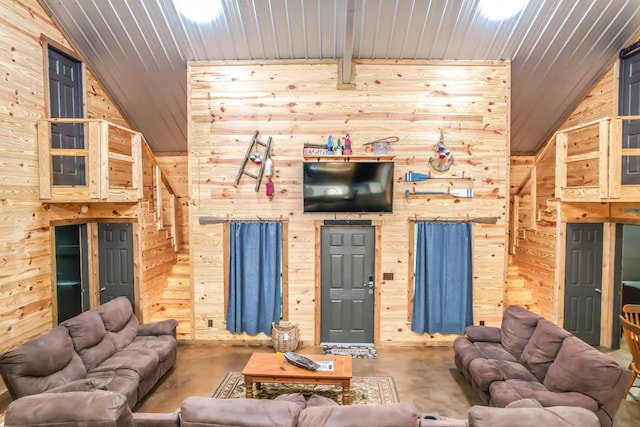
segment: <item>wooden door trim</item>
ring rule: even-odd
[[[314,282],[314,296],[315,300],[314,311],[314,346],[320,346],[321,328],[320,324],[321,316],[321,282],[320,278],[321,264],[321,227],[325,225],[323,220],[316,220],[314,223],[315,245]],[[376,283],[374,290],[374,295],[373,344],[378,346],[380,337],[380,283],[382,282],[381,263],[381,235],[382,221],[372,221],[370,227],[374,227],[374,268]]]

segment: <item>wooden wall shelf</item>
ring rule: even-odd
[[[329,160],[338,161],[342,161],[346,162],[353,161],[392,161],[395,156],[389,155],[362,154],[354,155],[321,155],[305,154],[303,156],[304,160],[309,161],[331,161]]]

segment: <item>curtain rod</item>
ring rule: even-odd
[[[467,222],[483,224],[496,224],[499,217],[488,217],[466,218],[454,218],[432,217],[419,217],[415,216],[417,217],[409,218],[410,223],[411,222]]]
[[[205,225],[218,224],[230,222],[277,222],[284,223],[290,220],[281,216],[278,218],[262,218],[258,216],[250,218],[240,218],[225,216],[227,217],[201,216],[199,219],[199,225]]]

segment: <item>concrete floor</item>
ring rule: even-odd
[[[412,403],[419,412],[437,413],[449,417],[466,418],[467,411],[473,405],[481,403],[478,397],[455,367],[452,347],[398,348],[378,348],[379,359],[353,359],[353,375],[392,375],[398,390],[400,401]],[[134,409],[138,412],[170,412],[177,408],[186,396],[211,396],[228,370],[241,371],[253,351],[274,351],[266,347],[223,347],[204,344],[198,345],[184,345],[179,346],[178,359],[175,367],[166,375],[152,392]],[[640,425],[640,389],[635,387],[622,403],[614,422],[614,427],[630,427]],[[628,350],[623,349],[608,353],[624,366],[628,365],[630,358]],[[300,347],[297,352],[311,354],[320,353],[321,349],[317,347]]]

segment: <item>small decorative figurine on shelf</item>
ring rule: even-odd
[[[345,137],[344,144],[344,155],[350,156],[351,154],[352,156],[351,142],[350,135],[347,133]]]
[[[338,139],[336,145],[336,155],[343,155],[343,148],[340,137]]]
[[[444,143],[444,139],[442,129],[440,132],[440,139],[438,143],[435,148],[436,159],[430,156],[429,162],[434,169],[441,172],[449,170],[454,161],[454,159],[450,151],[446,147]]]
[[[327,155],[332,155],[334,154],[333,147],[333,138],[330,134],[328,137],[327,144]]]

